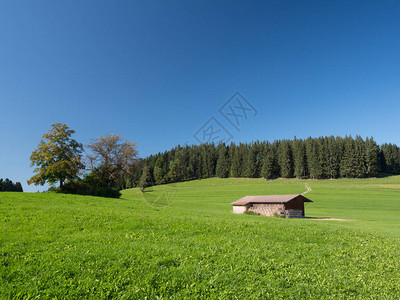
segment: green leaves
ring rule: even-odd
[[[33,151],[31,158],[31,166],[35,166],[34,172],[38,173],[28,180],[28,184],[43,185],[47,182],[52,185],[58,181],[60,182],[60,188],[62,188],[64,181],[68,179],[71,180],[77,178],[80,170],[84,168],[81,158],[81,154],[84,146],[70,137],[76,131],[69,129],[67,125],[58,123],[52,125],[52,129],[50,131],[43,135],[37,149]]]

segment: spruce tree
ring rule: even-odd
[[[181,161],[182,155],[181,150],[180,152],[179,150],[175,152],[175,156],[174,160],[170,163],[169,168],[168,177],[171,182],[178,182],[182,180],[182,171],[184,167],[182,164],[182,159]]]
[[[154,171],[153,171],[155,183],[158,184],[164,183],[166,182],[167,172],[167,166],[163,156],[160,156],[156,161],[154,168]]]
[[[304,143],[302,140],[298,140],[295,138],[293,142],[293,156],[294,172],[294,176],[298,178],[302,178],[306,176],[306,152]]]
[[[321,153],[322,149],[320,149],[318,140],[309,138],[307,141],[306,149],[307,153],[307,160],[308,164],[309,176],[314,179],[318,179],[322,177],[323,173],[323,166],[321,163],[322,157],[323,157]]]
[[[255,141],[257,142],[253,143],[253,151],[254,151],[256,156],[255,169],[254,178],[260,178],[261,176],[261,170],[263,163],[263,145],[259,141]]]
[[[343,155],[340,166],[340,173],[341,177],[351,178],[355,178],[358,166],[357,164],[357,160],[355,156],[356,151],[355,142],[351,137],[346,137],[344,140],[344,150]]]
[[[326,170],[327,166],[328,156],[326,145],[325,138],[321,137],[317,139],[318,149],[318,171],[315,177],[319,179],[326,178]]]
[[[230,171],[230,169],[228,157],[228,150],[225,144],[222,144],[218,145],[217,150],[218,156],[216,164],[216,176],[221,178],[225,178],[229,177]]]
[[[238,167],[239,174],[238,172],[238,177],[246,177],[246,161],[248,154],[249,150],[248,149],[248,145],[243,143],[240,143],[238,147],[238,153],[239,169]]]
[[[371,136],[371,139],[367,138],[366,141],[366,166],[367,176],[370,177],[375,177],[377,176],[379,171],[378,156],[379,148]]]
[[[326,173],[327,177],[333,179],[333,178],[337,178],[339,176],[340,160],[340,152],[339,141],[338,141],[332,136],[326,139],[326,144],[325,148],[327,151],[327,156]]]
[[[363,140],[360,136],[357,136],[354,142],[355,144],[355,150],[354,157],[356,162],[355,171],[354,169],[355,177],[358,178],[362,178],[367,176],[367,174],[366,151],[365,144]]]
[[[16,182],[15,185],[15,191],[18,192],[23,192],[23,190],[22,186],[20,182]]]
[[[253,144],[249,148],[247,157],[246,162],[246,169],[244,175],[248,178],[256,178],[257,176],[257,157],[256,150]]]
[[[190,149],[189,159],[188,163],[187,172],[188,180],[196,179],[200,178],[198,175],[199,164],[198,159],[198,147],[196,146],[192,146]]]
[[[148,166],[145,166],[143,170],[143,172],[139,182],[139,185],[141,192],[145,192],[144,191],[147,187],[151,186],[151,177],[150,170]]]
[[[271,179],[275,178],[279,176],[278,171],[277,160],[275,155],[272,149],[269,146],[269,148],[265,150],[265,153],[261,172],[261,176],[265,178],[266,179]]]
[[[231,152],[232,157],[231,162],[231,167],[230,176],[233,177],[240,177],[240,173],[241,165],[239,149],[237,146],[231,146],[232,151]]]
[[[214,144],[203,144],[202,147],[201,155],[202,159],[202,168],[203,166],[202,178],[210,178],[214,176],[215,174],[215,155],[214,153],[215,149]]]
[[[284,140],[279,144],[278,151],[278,161],[280,168],[281,176],[285,178],[289,178],[293,177],[293,171],[292,152],[291,147],[289,141]]]

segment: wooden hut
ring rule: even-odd
[[[304,195],[277,195],[255,196],[246,196],[232,203],[233,207],[233,213],[241,214],[247,211],[252,211],[260,215],[267,216],[271,216],[278,215],[282,217],[293,218],[305,217],[305,213],[304,202],[314,202],[309,199],[303,196]]]

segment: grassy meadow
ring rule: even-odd
[[[154,187],[142,194],[136,189],[123,191],[122,199],[114,199],[45,193],[0,193],[0,298],[5,299],[46,299],[50,298],[101,299],[221,298],[236,299],[268,298],[287,299],[321,298],[396,299],[400,297],[398,278],[400,265],[400,175],[386,178],[370,179],[309,180],[283,179],[268,181],[261,179],[208,179]],[[306,217],[352,219],[344,222],[309,219],[284,219],[232,214],[230,203],[245,195],[286,194],[305,192],[305,182],[313,190],[306,196],[315,202],[306,205]]]

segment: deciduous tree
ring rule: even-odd
[[[117,185],[120,189],[125,188],[126,182],[126,177],[131,169],[128,167],[135,162],[138,152],[136,148],[136,143],[125,140],[118,134],[109,134],[95,139],[86,147],[90,149],[90,151],[87,155],[87,159],[93,173],[95,171],[105,186],[111,187]]]
[[[60,123],[52,124],[51,130],[43,135],[41,140],[36,150],[34,150],[30,158],[31,160],[31,166],[35,166],[34,172],[36,173],[33,177],[28,180],[28,184],[43,185],[47,182],[51,185],[58,181],[60,188],[62,191],[65,180],[70,180],[78,178],[79,171],[84,168],[81,157],[83,146],[71,137],[75,132],[66,125]]]

